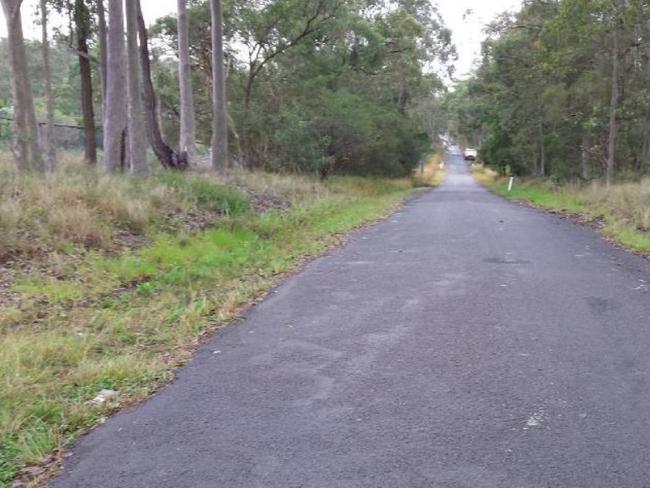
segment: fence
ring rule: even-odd
[[[62,150],[78,150],[84,148],[85,136],[84,127],[80,126],[61,124],[54,124],[54,128],[52,136],[55,147]],[[13,120],[9,117],[0,117],[0,147],[5,148],[10,147],[13,131],[12,126]],[[98,127],[96,131],[96,141],[98,149],[102,147],[103,139],[102,127]],[[44,135],[46,124],[45,122],[39,122],[39,138],[42,142]]]

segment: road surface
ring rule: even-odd
[[[383,223],[356,234],[345,247],[313,262],[299,275],[285,282],[243,320],[219,332],[178,375],[175,382],[138,408],[117,415],[79,442],[54,488],[122,487],[191,488],[495,488],[650,488],[650,262],[610,246],[591,231],[545,213],[505,201],[474,183],[459,155],[449,155],[451,174],[443,186],[414,200]]]

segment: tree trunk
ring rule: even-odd
[[[45,91],[46,105],[46,118],[45,131],[43,140],[46,168],[49,171],[53,171],[56,166],[56,156],[54,140],[54,108],[51,77],[50,49],[48,33],[48,13],[46,0],[41,0],[40,5],[42,36],[42,53]]]
[[[128,113],[128,149],[131,174],[144,175],[148,174],[148,166],[146,155],[145,121],[143,115],[141,96],[140,69],[140,60],[138,46],[138,15],[136,2],[132,0],[126,0],[127,59],[128,68],[127,73]]]
[[[126,94],[127,90],[125,73],[126,69],[124,37],[124,20],[122,0],[109,0],[109,20],[107,42],[107,76],[106,107],[104,121],[104,164],[107,171],[117,171],[122,167],[123,155],[123,135],[126,127],[127,115],[127,105]]]
[[[141,10],[140,0],[136,0],[136,6],[138,14],[138,30],[140,42],[140,62],[142,70],[143,94],[147,132],[149,142],[156,156],[165,168],[184,169],[189,165],[187,159],[174,152],[170,146],[163,139],[159,123],[156,96],[152,80],[148,44],[147,30]]]
[[[104,113],[106,102],[106,97],[107,57],[107,30],[104,0],[96,0],[97,10],[97,28],[98,42],[100,54],[100,81],[102,100],[102,117]]]
[[[589,134],[584,129],[582,134],[581,151],[581,178],[584,180],[591,180],[591,170],[589,162]]]
[[[196,159],[196,151],[195,118],[193,105],[192,78],[189,50],[189,30],[187,14],[187,0],[177,0],[178,16],[177,27],[178,31],[179,75],[180,103],[180,127],[179,152],[185,156],[190,164]]]
[[[228,156],[228,148],[226,106],[225,81],[223,47],[222,14],[220,0],[211,0],[212,40],[212,59],[213,81],[212,85],[213,97],[212,104],[213,102],[212,166],[214,170],[222,172],[226,170],[229,165]]]
[[[232,117],[229,113],[227,113],[228,127],[228,138],[233,141],[238,157],[241,158],[242,156],[242,150],[239,133],[238,133],[235,122]],[[232,165],[238,164],[234,160]]]
[[[251,169],[254,165],[252,154],[251,144],[250,126],[249,122],[250,118],[250,108],[255,77],[254,75],[253,66],[249,66],[249,70],[247,80],[244,91],[244,97],[243,110],[241,119],[241,123],[243,147],[243,152],[239,155],[244,167]]]
[[[650,149],[650,135],[648,131],[647,122],[644,127],[643,144],[642,148],[642,152],[639,164],[638,171],[641,175],[645,173],[645,169],[648,164]]]
[[[542,122],[540,121],[538,126],[539,134],[540,153],[540,157],[539,176],[546,177],[546,156],[544,139],[543,126]]]
[[[23,170],[33,170],[42,171],[44,167],[43,161],[38,142],[38,130],[31,87],[22,27],[22,19],[20,9],[23,0],[1,0],[7,26],[8,40],[8,57],[12,75],[11,82],[14,108],[13,121],[13,149],[18,169]]]
[[[619,95],[619,52],[618,33],[615,29],[613,33],[612,61],[611,96],[609,112],[609,125],[608,148],[608,154],[606,168],[606,183],[608,187],[612,184],[613,180],[615,165],[616,142],[617,134],[617,115]]]
[[[85,161],[91,164],[96,164],[97,160],[96,128],[93,102],[92,71],[90,61],[88,42],[90,34],[90,14],[87,6],[84,0],[75,0],[74,14],[75,26],[77,38],[77,48],[80,73],[80,93],[82,113],[84,129],[84,155]]]

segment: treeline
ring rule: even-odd
[[[609,185],[614,178],[637,177],[650,173],[650,3],[639,0],[527,0],[519,12],[513,15],[503,15],[490,25],[487,38],[484,42],[482,62],[474,77],[462,83],[446,101],[452,130],[466,145],[480,145],[480,154],[484,161],[503,170],[509,169],[516,174],[550,176],[563,180],[604,178]]]
[[[44,27],[41,43],[28,42],[26,52],[22,33],[17,31],[19,0],[2,0],[9,28],[8,52],[14,80],[11,98],[1,84],[0,98],[14,118],[14,153],[20,168],[37,170],[54,167],[54,148],[47,148],[47,132],[39,138],[34,127],[34,94],[24,90],[33,87],[40,118],[52,123],[62,117],[76,119],[85,130],[85,159],[90,163],[97,161],[96,132],[103,127],[103,167],[111,171],[148,172],[145,140],[164,167],[182,169],[195,162],[201,153],[210,148],[216,170],[237,166],[254,169],[371,175],[403,175],[411,171],[443,130],[440,101],[444,88],[438,73],[450,67],[455,55],[450,34],[435,7],[426,0],[274,0],[261,2],[240,0],[179,0],[177,15],[161,18],[147,30],[138,1],[103,0],[41,0],[40,22]],[[67,29],[48,31],[47,20],[52,9],[69,20]]]

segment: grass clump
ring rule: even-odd
[[[52,251],[80,252],[92,249],[105,251],[116,250],[125,241],[115,238],[120,235],[133,240],[147,235],[155,228],[172,223],[177,227],[197,216],[203,221],[211,222],[219,217],[245,213],[248,209],[246,198],[217,180],[194,175],[164,173],[148,179],[127,178],[121,175],[98,174],[94,168],[89,168],[71,159],[62,161],[60,170],[47,177],[17,172],[11,164],[0,162],[0,259],[12,256],[46,254]]]
[[[278,276],[296,269],[307,255],[322,252],[342,234],[391,212],[414,188],[409,180],[381,180],[337,177],[322,181],[315,177],[238,172],[226,184],[207,175],[163,174],[144,181],[117,176],[93,176],[80,170],[68,175],[65,168],[46,182],[33,176],[11,174],[11,182],[2,182],[1,193],[16,209],[1,221],[13,238],[1,237],[2,255],[12,255],[13,262],[4,261],[5,281],[0,290],[0,484],[6,486],[23,467],[38,463],[119,407],[140,401],[170,379],[174,369],[189,359],[191,349],[199,343],[201,336],[237,316],[239,308],[270,288]],[[251,194],[260,199],[289,201],[289,207],[256,213],[249,204]],[[195,218],[200,210],[219,216],[206,227],[187,228],[169,221]],[[119,402],[96,406],[89,403],[102,388],[120,391]],[[120,246],[124,234],[147,237],[137,245]],[[26,248],[33,235],[39,239],[35,253]],[[50,222],[57,209],[66,214],[55,225]],[[98,235],[95,240],[79,239],[79,234]]]
[[[205,208],[209,210],[227,215],[233,215],[242,214],[249,210],[248,200],[241,193],[222,184],[216,184],[209,179],[199,176],[190,176],[180,173],[165,172],[158,176],[157,180],[170,188],[174,189],[185,203],[193,206]]]
[[[588,220],[604,222],[603,233],[624,246],[636,251],[650,253],[650,178],[645,178],[635,182],[617,183],[608,188],[601,182],[594,181],[587,184],[570,183],[559,185],[547,179],[535,178],[524,179],[517,178],[511,192],[507,192],[508,179],[500,177],[493,170],[475,164],[472,171],[476,179],[500,195],[513,199],[524,201],[540,207],[566,213],[576,214]]]

